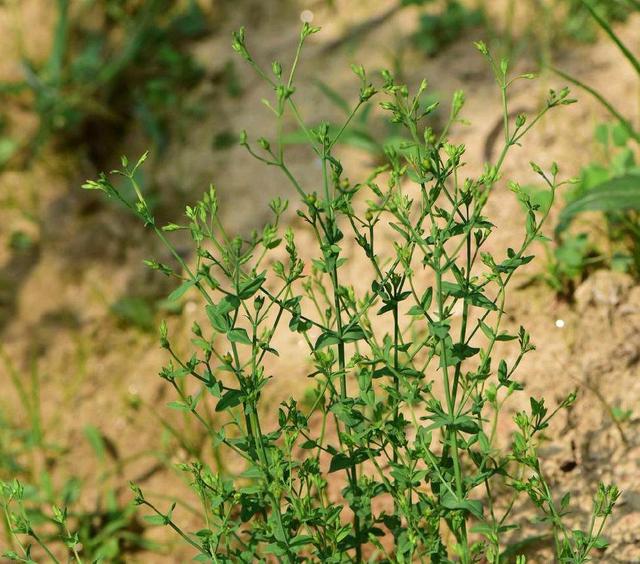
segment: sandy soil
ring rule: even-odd
[[[49,152],[29,170],[10,170],[0,173],[0,198],[11,197],[13,205],[0,206],[0,344],[21,374],[36,361],[40,375],[43,416],[50,440],[69,446],[66,456],[41,462],[50,466],[58,483],[71,471],[88,482],[86,506],[97,503],[96,461],[82,431],[87,424],[99,427],[112,447],[112,464],[119,469],[112,481],[127,499],[126,481],[140,478],[148,494],[188,495],[184,478],[166,467],[187,455],[180,448],[167,455],[170,441],[157,413],[198,442],[198,431],[162,405],[173,397],[156,375],[165,359],[154,336],[120,324],[110,313],[110,304],[125,294],[159,298],[169,290],[166,281],[145,271],[141,261],[148,256],[162,257],[162,251],[143,229],[117,209],[78,189],[83,179],[97,172],[83,156]],[[280,176],[252,160],[242,148],[211,149],[215,135],[247,129],[252,137],[273,135],[273,124],[260,99],[270,94],[237,60],[235,64],[242,90],[241,97],[230,97],[221,81],[231,54],[229,32],[243,23],[249,30],[249,42],[261,62],[289,57],[297,35],[296,23],[302,9],[312,9],[324,32],[314,38],[301,67],[301,77],[319,76],[338,91],[356,94],[356,85],[348,63],[359,62],[371,71],[399,64],[410,85],[428,77],[432,91],[446,100],[456,88],[465,88],[468,101],[464,114],[472,125],[456,127],[453,137],[466,145],[470,172],[481,169],[489,136],[500,116],[500,103],[493,79],[471,43],[479,34],[463,38],[431,60],[412,49],[406,38],[416,25],[415,11],[407,9],[371,26],[359,41],[342,41],[355,23],[387,12],[393,2],[338,1],[337,12],[328,11],[321,2],[247,2],[219,3],[220,20],[215,34],[194,46],[194,53],[206,70],[206,79],[190,96],[203,110],[204,119],[185,117],[165,155],[153,159],[148,173],[161,201],[160,212],[173,219],[184,202],[195,198],[213,180],[222,196],[225,222],[234,231],[245,232],[261,225],[268,215],[267,202],[276,195],[293,195]],[[534,283],[511,294],[508,316],[516,327],[523,319],[538,348],[518,372],[530,395],[546,395],[550,404],[577,388],[580,397],[572,410],[555,420],[544,455],[544,468],[559,491],[572,491],[576,522],[584,522],[597,481],[616,482],[624,492],[607,533],[611,546],[601,558],[603,562],[640,562],[640,454],[639,429],[640,287],[623,275],[598,271],[578,288],[574,305],[557,300],[548,288]],[[534,180],[527,163],[531,158],[546,166],[556,159],[567,176],[575,175],[594,155],[593,126],[606,117],[601,108],[581,92],[579,104],[558,111],[551,120],[546,118],[507,164],[506,176],[524,184]],[[555,63],[593,86],[605,88],[612,102],[627,108],[628,92],[637,92],[637,82],[614,47],[605,40],[595,45],[575,47],[558,55]],[[492,245],[504,249],[520,233],[523,217],[513,196],[502,186],[489,207],[489,216],[498,227]],[[530,111],[542,101],[548,87],[564,86],[555,76],[546,75],[533,82],[522,82],[514,90],[511,108]],[[310,122],[336,116],[335,109],[312,83],[299,87],[299,105]],[[304,390],[306,367],[296,362],[276,374],[278,390]],[[317,180],[317,166],[305,151],[292,147],[291,166],[308,185]],[[198,305],[188,300],[181,314],[168,318],[177,342],[185,342]],[[342,156],[350,177],[358,178],[371,163],[370,155],[348,148]],[[35,58],[46,55],[45,18],[40,28],[28,30],[28,46]],[[0,77],[15,77],[14,42],[1,32],[3,52],[11,53],[0,64]],[[27,251],[11,251],[7,241],[17,229],[32,235],[35,244]],[[640,20],[637,16],[619,29],[629,45],[640,45]],[[41,20],[40,3],[25,0],[20,9],[26,21]],[[139,133],[133,130],[121,147],[130,154],[142,149]],[[611,407],[634,410],[631,419],[617,426],[610,415]],[[0,8],[0,30],[12,27],[8,8]],[[544,266],[539,259],[519,281],[524,282]],[[550,562],[549,555],[542,549],[530,562]],[[0,381],[6,391],[7,366],[0,363]],[[291,341],[289,359],[305,349]],[[147,555],[136,555],[129,562],[150,562]],[[164,531],[152,530],[148,536],[166,539]],[[292,215],[288,219],[303,239],[301,228]],[[177,518],[189,521],[188,513],[178,507]],[[173,552],[164,561],[173,563],[182,552]],[[531,63],[519,61],[517,69],[530,70]],[[7,405],[17,405],[10,390]],[[518,509],[528,518],[527,504]],[[124,463],[134,453],[138,459]]]

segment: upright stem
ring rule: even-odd
[[[342,340],[343,327],[339,294],[339,286],[337,266],[334,266],[332,274],[332,281],[334,289],[335,308],[336,319],[338,331],[341,339],[338,345],[338,365],[340,376],[340,395],[342,400],[347,399],[346,367],[344,342]],[[359,516],[354,512],[353,521],[356,540],[355,546],[356,552],[356,561],[360,562],[362,559]],[[355,462],[352,462],[347,474],[354,496],[356,496],[357,484],[357,472]]]
[[[337,328],[340,340],[338,344],[338,366],[340,377],[340,394],[341,400],[345,400],[347,396],[346,365],[344,343],[342,340],[343,329],[342,314],[342,306],[340,300],[340,287],[339,283],[337,262],[334,262],[332,270],[330,274],[333,288],[334,298],[334,304]],[[329,230],[334,228],[335,214],[329,190],[329,181],[327,172],[328,148],[325,144],[323,153],[322,164],[323,186],[328,217],[328,225],[325,229],[325,236],[329,236]],[[354,512],[353,522],[355,538],[356,561],[361,563],[362,557],[360,523],[359,516]],[[353,461],[351,465],[347,470],[347,476],[355,498],[356,497],[358,486],[356,465]]]
[[[462,318],[460,332],[459,343],[464,346],[466,339],[466,331],[468,322],[469,310],[469,301],[465,299],[463,305]],[[466,268],[465,277],[467,285],[469,284],[471,275],[472,260],[471,251],[471,232],[468,232],[466,239]],[[462,361],[456,364],[455,370],[452,395],[454,404],[456,403],[458,389],[462,366]]]
[[[398,354],[399,336],[398,305],[396,301],[394,305],[393,313],[394,325],[394,373],[393,377],[396,396],[394,400],[394,424],[399,419],[399,406],[400,384],[398,375],[399,367],[399,352]],[[397,463],[398,457],[397,449],[394,444],[393,455],[393,459],[394,463]]]
[[[31,530],[29,534],[36,542],[46,553],[54,564],[60,564],[59,560],[55,556],[35,531]]]
[[[452,449],[452,454],[454,469],[454,475],[456,490],[456,494],[459,500],[464,500],[464,493],[460,460],[457,442],[457,433],[455,429],[447,427],[446,432],[448,442]],[[441,356],[443,380],[445,394],[449,416],[452,418],[455,416],[455,401],[451,392],[447,361],[447,352],[445,339],[441,339],[440,343],[441,347]],[[442,270],[439,258],[436,267],[436,291],[439,316],[441,322],[444,318],[444,300],[442,286]],[[466,523],[463,519],[459,533],[462,552],[461,557],[462,564],[468,564],[470,561],[468,547],[466,527]]]

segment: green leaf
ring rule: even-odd
[[[479,430],[478,424],[476,420],[470,416],[461,415],[455,418],[453,423],[453,427],[463,432],[473,434],[478,434]]]
[[[497,335],[494,332],[492,328],[482,321],[479,322],[481,329],[487,338],[491,340],[502,341],[509,341],[517,339],[517,335],[511,335],[506,332],[502,332]]]
[[[594,547],[599,550],[603,550],[607,548],[609,544],[608,540],[601,536],[596,539],[594,543]]]
[[[89,442],[96,455],[98,459],[102,461],[105,459],[106,449],[104,438],[100,430],[94,426],[89,425],[84,428],[84,432],[85,436]]]
[[[313,537],[309,535],[298,535],[289,542],[289,546],[294,548],[298,548],[313,543]]]
[[[264,471],[260,467],[256,466],[252,466],[240,474],[241,478],[254,479],[264,479],[265,477]]]
[[[411,236],[407,231],[403,229],[398,225],[394,223],[389,223],[389,226],[399,233],[405,240],[406,242],[411,241]]]
[[[200,338],[195,338],[191,340],[192,343],[200,348],[206,352],[209,352],[213,350],[212,348],[212,344],[204,339]]]
[[[446,338],[449,334],[450,327],[449,323],[442,321],[437,322],[429,323],[429,328],[431,333],[435,336],[442,340],[442,339]]]
[[[451,340],[448,336],[444,341],[446,349],[446,355],[443,355],[441,353],[441,367],[445,367],[445,356],[446,358],[446,366],[454,366],[462,362],[466,359],[472,357],[478,353],[480,349],[475,347],[472,347],[463,343],[458,343],[452,344]]]
[[[494,330],[481,320],[479,322],[480,328],[485,335],[488,339],[493,340],[495,336]]]
[[[604,182],[595,186],[566,206],[561,212],[556,230],[556,235],[566,230],[576,215],[587,211],[618,212],[630,210],[640,210],[640,174],[628,174]]]
[[[230,408],[235,407],[240,404],[243,398],[243,394],[241,390],[231,389],[225,393],[218,403],[215,410],[218,412],[223,411]]]
[[[504,360],[500,360],[498,370],[498,378],[499,382],[504,384],[504,383],[508,382],[507,378],[508,374],[507,365],[505,361]]]
[[[490,300],[480,292],[473,292],[469,298],[471,303],[477,307],[478,307],[492,311],[496,311],[498,309],[496,305]]]
[[[428,310],[431,305],[433,296],[433,288],[429,287],[424,293],[420,300],[420,305],[415,305],[411,307],[407,314],[413,316],[422,315],[426,315]]]
[[[195,279],[191,279],[184,282],[169,295],[168,298],[169,301],[175,301],[182,297],[186,292],[198,282],[197,278]]]
[[[216,311],[222,315],[229,313],[238,309],[240,305],[240,300],[236,295],[229,294],[224,297],[220,302],[216,308],[215,307]]]
[[[351,457],[343,453],[338,453],[333,456],[330,464],[329,473],[331,473],[348,468],[355,464],[359,464],[368,458],[368,453],[364,450],[355,450]]]
[[[615,145],[619,147],[624,147],[627,143],[630,138],[629,131],[621,124],[616,124],[611,128],[612,136]]]
[[[354,342],[360,340],[365,339],[365,333],[359,325],[356,325],[351,327],[343,333],[342,338],[343,342],[347,343],[348,342]]]
[[[225,333],[230,329],[231,321],[228,314],[224,313],[220,313],[219,306],[208,305],[205,309],[208,317],[212,326],[217,332],[221,333]]]
[[[261,287],[265,281],[266,277],[265,273],[263,273],[248,281],[243,283],[240,287],[238,293],[238,297],[241,299],[245,299],[249,298],[255,294]]]
[[[327,346],[340,343],[340,340],[337,334],[327,331],[320,335],[320,336],[316,342],[314,349],[318,350]]]
[[[509,341],[517,339],[517,335],[511,335],[506,332],[502,332],[496,336],[496,340],[499,341]]]
[[[160,515],[148,515],[143,517],[146,522],[152,525],[165,525],[166,523],[166,519],[164,516]]]
[[[610,128],[608,124],[600,123],[595,128],[594,136],[597,142],[605,148],[608,146],[609,140]]]
[[[580,276],[585,267],[585,262],[590,248],[588,235],[585,233],[581,233],[575,236],[564,236],[561,242],[555,250],[555,258],[559,275],[571,278]]]
[[[444,494],[441,499],[441,503],[445,508],[455,510],[465,510],[478,518],[482,518],[483,508],[482,504],[479,500],[457,499],[451,492],[447,491]]]
[[[227,334],[228,339],[232,342],[249,345],[253,343],[252,342],[248,335],[246,330],[243,328],[237,328],[230,330]]]
[[[421,300],[421,305],[424,310],[426,310],[431,306],[433,295],[433,288],[429,287],[425,292],[422,297]]]
[[[353,406],[346,405],[341,403],[337,403],[330,408],[331,412],[335,414],[339,420],[345,423],[350,428],[355,426],[362,422],[364,418],[362,414],[356,410]]]
[[[190,407],[185,404],[181,402],[177,401],[167,402],[167,407],[181,411],[186,412],[190,411]]]
[[[111,312],[115,315],[123,322],[134,326],[144,331],[152,331],[154,328],[154,311],[150,304],[143,298],[131,296],[123,296],[111,305]]]

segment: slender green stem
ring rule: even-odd
[[[634,55],[613,30],[609,24],[598,12],[593,6],[590,0],[582,0],[583,5],[588,9],[592,16],[600,26],[614,42],[625,57],[633,67],[640,78],[640,60],[634,56]]]
[[[632,123],[621,114],[600,92],[563,71],[553,66],[551,70],[566,80],[584,90],[591,95],[624,127],[627,132],[635,141],[640,142],[640,132],[636,131]]]
[[[59,560],[55,556],[52,552],[48,547],[34,530],[30,530],[29,534],[44,551],[54,564],[60,564]]]
[[[208,556],[208,554],[201,545],[194,541],[179,528],[171,519],[165,521],[169,527],[170,527],[190,545],[194,548],[199,552]],[[142,503],[154,511],[158,515],[164,517],[166,520],[166,516],[159,511],[152,503],[146,500],[142,500]]]

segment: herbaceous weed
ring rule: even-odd
[[[276,139],[242,137],[241,144],[258,160],[281,171],[299,195],[298,215],[315,243],[298,246],[299,233],[282,226],[287,202],[278,198],[271,203],[273,221],[247,238],[229,233],[221,223],[215,189],[211,187],[200,202],[186,208],[185,221],[161,226],[156,221],[135,178],[147,155],[132,166],[125,158],[119,173],[131,182],[137,199],[130,203],[104,174],[83,187],[102,191],[134,212],[164,243],[176,259],[173,266],[150,260],[147,265],[181,281],[171,299],[198,292],[207,323],[193,323],[192,355],[182,356],[163,322],[160,334],[170,360],[160,375],[177,394],[170,407],[186,412],[199,422],[228,461],[242,462],[242,471],[220,471],[201,457],[183,465],[202,504],[203,519],[198,531],[185,530],[174,516],[175,503],[167,509],[133,484],[136,503],[150,510],[149,520],[173,528],[204,562],[306,561],[343,562],[505,562],[509,557],[525,563],[523,544],[510,545],[513,532],[522,524],[513,509],[527,496],[548,525],[558,562],[586,563],[593,548],[606,546],[600,534],[619,493],[616,488],[602,485],[595,495],[592,519],[584,531],[569,527],[565,519],[571,497],[551,490],[537,447],[554,414],[576,401],[575,393],[553,407],[543,398],[533,398],[515,414],[512,436],[499,441],[497,429],[507,414],[506,401],[524,393],[515,371],[534,346],[526,329],[504,328],[508,287],[515,273],[533,259],[529,249],[542,235],[546,213],[514,181],[500,198],[518,197],[526,209],[521,240],[508,249],[487,251],[494,226],[486,215],[487,202],[495,196],[505,160],[535,124],[550,110],[573,102],[567,89],[552,91],[536,115],[509,117],[509,92],[513,83],[531,76],[510,76],[507,60],[496,61],[483,43],[476,45],[494,73],[504,108],[504,146],[497,160],[476,177],[465,176],[465,147],[449,140],[451,126],[459,120],[465,97],[459,92],[453,96],[448,123],[438,135],[428,124],[437,104],[425,101],[426,81],[413,93],[386,71],[375,87],[361,66],[352,67],[360,85],[359,96],[341,128],[309,127],[296,101],[296,71],[304,42],[319,29],[304,25],[292,64],[286,69],[277,61],[267,70],[258,65],[248,49],[243,29],[234,34],[233,48],[273,89],[273,100],[265,102],[279,124]],[[386,163],[355,183],[349,180],[334,148],[355,115],[376,96],[390,121],[405,128],[408,141],[386,150]],[[287,388],[293,375],[279,371],[277,357],[289,354],[279,337],[290,332],[307,344],[307,358],[299,358],[298,378],[308,374],[314,393],[283,401],[274,420],[265,407],[274,390]],[[305,185],[289,167],[282,137],[285,114],[293,117],[322,168],[316,184]],[[532,162],[552,200],[562,183],[556,163],[547,170]],[[186,232],[193,242],[193,260],[186,260],[170,241],[175,232]]]

